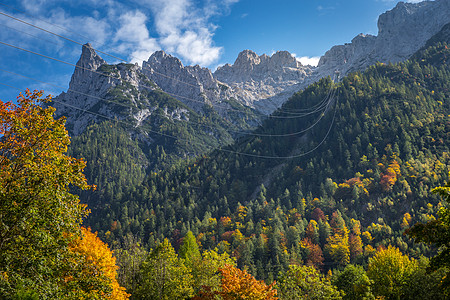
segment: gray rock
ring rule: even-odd
[[[214,77],[218,80],[227,84],[234,90],[236,99],[248,106],[255,107],[260,111],[266,114],[270,114],[285,101],[295,92],[299,89],[298,85],[306,79],[313,71],[315,67],[307,66],[303,66],[296,58],[286,51],[281,51],[277,52],[270,57],[264,54],[260,56],[250,50],[245,50],[241,52],[233,65],[227,64],[217,69],[214,73]]]
[[[241,51],[233,65],[227,64],[218,68],[213,74],[209,69],[198,66],[184,66],[179,59],[160,51],[153,53],[143,66],[122,64],[110,66],[87,44],[83,46],[82,53],[70,82],[69,90],[55,98],[58,114],[68,116],[67,123],[73,134],[80,134],[90,122],[97,121],[98,116],[80,110],[90,110],[111,118],[121,119],[132,116],[138,126],[150,116],[154,108],[146,104],[140,94],[131,90],[160,89],[184,103],[195,111],[207,114],[211,106],[225,119],[232,122],[244,119],[251,124],[256,125],[257,121],[245,113],[236,112],[236,102],[248,107],[255,108],[264,114],[270,114],[284,103],[290,96],[326,75],[334,77],[336,70],[342,75],[358,70],[362,71],[376,62],[397,62],[405,60],[417,51],[450,20],[450,0],[423,1],[415,4],[399,2],[395,8],[382,14],[378,21],[378,36],[360,34],[347,44],[334,46],[321,57],[318,67],[304,66],[292,55],[286,51],[279,51],[270,56],[264,54],[260,56],[250,50]],[[126,81],[129,90],[124,91],[132,107],[121,111],[113,111],[111,105],[101,99],[112,89]],[[167,117],[183,120],[190,120],[187,111],[176,110],[165,113]],[[112,72],[109,77],[99,73],[102,66]],[[81,108],[76,111],[71,106]]]
[[[144,108],[141,113],[137,108],[143,100],[139,98],[139,93],[132,93],[131,87],[138,89],[155,89],[156,87],[148,84],[150,81],[142,82],[142,74],[138,65],[132,65],[120,64],[113,66],[109,66],[95,51],[89,43],[82,46],[82,53],[74,71],[70,82],[68,91],[54,98],[53,106],[56,108],[57,115],[67,117],[66,125],[72,135],[77,135],[82,133],[89,124],[106,118],[117,119],[121,120],[131,116],[135,118],[138,125],[153,111],[151,107]],[[131,105],[127,108],[123,107],[120,112],[114,110],[114,105],[111,105],[112,98],[108,98],[108,93],[115,87],[125,82],[129,88],[124,92],[129,100]],[[102,66],[107,67],[103,71]]]
[[[430,38],[441,30],[450,20],[450,0],[438,0],[434,1],[426,1],[414,4],[410,3],[399,2],[395,8],[380,15],[378,22],[378,36],[360,34],[352,40],[349,44],[334,46],[321,57],[316,71],[318,78],[331,75],[337,70],[344,75],[353,71],[362,71],[369,66],[379,62],[386,63],[390,62],[395,63],[406,60],[423,46]]]
[[[147,62],[143,62],[142,70],[145,75],[159,86],[163,91],[176,98],[198,112],[203,112],[205,105],[212,105],[220,114],[225,114],[230,107],[228,104],[222,101],[234,96],[229,86],[219,82],[215,79],[209,69],[198,66],[183,66],[182,62],[177,58],[167,54],[163,51],[157,51],[151,55]]]

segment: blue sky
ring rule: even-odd
[[[181,59],[185,65],[197,64],[213,69],[225,63],[233,63],[240,51],[250,49],[260,55],[264,53],[270,55],[277,50],[286,50],[294,54],[301,62],[314,64],[331,46],[348,42],[359,33],[377,34],[377,19],[380,14],[393,8],[399,1],[395,0],[169,0],[130,0],[126,1],[110,0],[0,0],[0,12],[81,43],[90,42],[95,48],[132,62],[140,63],[148,58],[153,52],[161,49]],[[19,92],[15,88],[42,89],[55,95],[67,88],[74,67],[0,44],[0,99],[4,101],[15,99]],[[81,46],[37,29],[0,14],[0,42],[16,46],[74,64],[79,58]],[[16,73],[53,84],[48,85],[4,71]],[[119,60],[100,54],[108,63],[115,63]]]

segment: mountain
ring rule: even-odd
[[[154,82],[149,79],[138,65],[126,64],[108,65],[89,44],[82,46],[82,53],[76,67],[67,92],[55,97],[52,104],[56,109],[57,115],[66,117],[66,126],[71,136],[81,140],[90,137],[88,144],[94,139],[100,144],[107,141],[100,136],[108,132],[120,137],[120,143],[116,143],[116,147],[134,148],[130,152],[135,161],[139,161],[142,168],[159,169],[163,164],[169,165],[181,158],[190,158],[222,145],[230,143],[234,137],[247,128],[255,116],[251,110],[237,103],[227,104],[233,108],[224,116],[219,115],[210,102],[189,106],[164,92]],[[92,133],[92,125],[96,128],[104,127],[104,132]],[[89,148],[84,154],[80,148],[79,156],[87,155]],[[97,125],[106,122],[112,126]],[[135,141],[132,147],[127,140]],[[108,150],[111,145],[103,145]]]
[[[192,231],[201,247],[230,253],[236,258],[239,267],[246,267],[253,275],[270,282],[287,269],[289,264],[309,264],[325,271],[343,267],[349,263],[364,265],[380,246],[393,245],[414,258],[433,253],[434,249],[422,244],[416,244],[403,234],[404,229],[417,222],[431,221],[443,203],[429,190],[448,181],[450,161],[449,135],[450,129],[450,49],[446,39],[448,28],[446,27],[429,40],[427,45],[405,62],[396,64],[376,64],[365,71],[352,73],[335,83],[328,78],[324,78],[294,95],[252,134],[241,138],[231,145],[212,152],[190,163],[148,175],[142,184],[127,191],[113,193],[104,207],[96,207],[89,222],[110,244],[119,243],[125,247],[132,237],[150,248],[167,237],[176,247],[188,231]]]
[[[310,76],[314,68],[310,66],[303,66],[296,58],[286,51],[278,51],[270,57],[264,54],[260,56],[249,50],[244,50],[238,56],[233,65],[227,64],[219,68],[214,72],[214,76],[217,80],[227,83],[236,94],[235,98],[249,106],[255,107],[260,111],[268,115],[281,105],[287,98],[300,89],[298,84]]]
[[[59,96],[57,100],[84,109],[92,109],[98,102],[95,97],[103,98],[110,87],[118,85],[118,80],[125,80],[132,86],[152,90],[161,90],[183,103],[198,114],[207,115],[212,107],[215,113],[229,123],[236,127],[237,131],[256,127],[261,119],[274,111],[296,92],[326,76],[334,77],[337,70],[341,76],[353,71],[363,70],[377,62],[393,63],[405,60],[418,50],[450,20],[450,0],[437,0],[417,3],[398,3],[396,7],[380,16],[378,22],[379,32],[377,36],[360,34],[348,44],[333,47],[321,57],[318,67],[304,66],[287,51],[276,52],[270,57],[264,54],[260,56],[249,50],[245,50],[240,53],[233,65],[227,64],[219,68],[213,73],[209,69],[198,66],[184,66],[179,59],[160,51],[153,53],[143,66],[119,64],[115,76],[101,76],[100,72],[109,71],[106,62],[88,45],[84,47],[77,67],[71,80],[69,91]],[[89,122],[99,118],[92,115],[76,113],[68,113],[71,109],[66,106],[59,109],[60,113],[68,116],[68,124],[76,135],[81,133]],[[152,108],[143,108],[128,112],[138,123],[149,115]],[[114,118],[116,116],[107,105],[102,105],[96,111]],[[139,103],[138,97],[131,102]],[[127,94],[133,96],[128,89]],[[87,97],[79,93],[92,96]]]
[[[163,51],[157,51],[151,55],[148,61],[143,61],[142,71],[147,77],[158,85],[161,89],[170,94],[173,94],[175,98],[187,104],[197,111],[201,112],[205,103],[212,105],[220,103],[225,99],[229,99],[233,96],[228,86],[221,84],[214,79],[210,70],[199,66],[183,66],[182,62],[177,58],[167,54]],[[222,113],[227,110],[221,109]]]
[[[183,66],[180,60],[161,51],[155,52],[143,66],[144,73],[165,91],[171,94],[177,95],[179,100],[187,103],[198,110],[203,102],[214,104],[220,103],[226,106],[227,99],[233,99],[242,104],[256,109],[263,114],[269,115],[278,108],[291,96],[298,91],[326,76],[334,77],[337,70],[342,76],[354,71],[362,71],[377,62],[394,63],[406,60],[414,53],[424,46],[426,41],[439,31],[450,19],[450,0],[439,0],[416,3],[409,3],[399,2],[396,7],[380,16],[378,22],[378,36],[362,34],[355,37],[350,43],[333,47],[322,56],[317,67],[303,66],[293,55],[286,51],[279,51],[270,56],[265,54],[259,55],[250,50],[243,50],[232,65],[228,64],[220,67],[213,73],[208,69],[197,66]],[[219,110],[220,115],[226,114],[226,109]]]
[[[406,60],[423,46],[434,35],[442,29],[450,20],[450,0],[438,0],[434,1],[425,1],[417,3],[409,3],[399,2],[395,8],[382,14],[378,20],[378,36],[361,34],[355,37],[350,43],[333,47],[322,56],[316,70],[318,76],[322,77],[334,74],[336,70],[344,74],[355,71],[361,71],[378,62],[386,63],[390,62],[394,63]]]
[[[218,68],[213,74],[209,69],[198,66],[183,66],[182,62],[177,58],[160,51],[153,53],[148,60],[143,62],[143,73],[166,92],[200,112],[203,103],[210,103],[221,115],[229,116],[228,110],[232,108],[230,101],[236,102],[249,107],[255,107],[259,111],[265,114],[270,114],[288,97],[299,89],[298,84],[311,74],[313,67],[309,66],[303,66],[288,51],[279,51],[270,57],[264,54],[259,56],[249,49],[241,52],[233,65],[227,64]]]

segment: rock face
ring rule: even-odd
[[[182,102],[195,111],[207,115],[212,107],[227,122],[235,125],[239,122],[241,127],[257,125],[257,118],[249,108],[254,108],[266,115],[270,114],[296,92],[325,76],[333,76],[337,70],[342,76],[352,71],[362,70],[377,62],[398,62],[408,58],[422,47],[450,21],[450,0],[423,1],[415,4],[399,2],[395,8],[381,15],[378,21],[379,32],[377,36],[360,34],[347,44],[332,47],[320,60],[318,67],[304,66],[287,51],[279,51],[270,56],[264,54],[260,56],[249,50],[241,51],[233,65],[227,64],[218,68],[213,74],[209,69],[198,66],[184,66],[179,59],[160,51],[154,52],[142,66],[125,64],[109,65],[95,52],[89,44],[84,45],[81,56],[71,80],[69,90],[55,98],[55,103],[59,114],[68,116],[68,123],[75,135],[81,133],[89,122],[96,121],[100,116],[82,112],[88,110],[112,118],[124,118],[123,115],[133,116],[139,125],[152,114],[152,107],[147,103],[138,103],[145,97],[141,97],[138,91],[160,89]],[[112,105],[106,105],[108,92],[119,85],[125,96],[134,108],[128,108],[128,113],[113,111]],[[183,119],[190,118],[184,113],[167,112],[167,116]],[[104,72],[111,74],[105,77]]]
[[[159,86],[162,90],[186,104],[198,112],[203,112],[205,103],[211,105],[218,111],[224,113],[226,109],[230,108],[228,104],[222,101],[234,96],[230,88],[216,80],[209,69],[198,66],[183,66],[182,62],[177,58],[167,54],[163,51],[157,51],[151,55],[148,61],[143,62],[142,70],[145,75]]]
[[[128,84],[129,89],[155,89],[148,80],[143,83],[139,65],[120,64],[113,66],[108,65],[95,51],[89,43],[82,46],[82,53],[71,79],[68,91],[61,94],[54,98],[53,106],[57,109],[57,114],[67,116],[66,126],[72,134],[77,135],[84,131],[88,124],[104,118],[112,118],[123,119],[130,115],[136,115],[138,119],[149,114],[150,110],[133,112],[131,108],[126,109],[120,113],[113,110],[114,105],[110,105],[114,98],[108,94],[110,91],[124,82]],[[128,91],[124,91],[127,95],[128,99],[136,106],[138,100],[136,96]]]
[[[228,64],[218,68],[213,74],[209,69],[198,66],[184,66],[179,59],[160,51],[153,53],[149,59],[143,63],[143,71],[146,76],[153,81],[166,92],[198,111],[201,112],[205,103],[212,105],[221,115],[226,115],[226,110],[230,108],[226,100],[235,99],[245,106],[254,107],[267,115],[272,112],[291,95],[299,89],[298,84],[304,80],[311,73],[314,68],[310,66],[303,66],[288,51],[280,51],[270,57],[264,54],[259,56],[249,49],[241,52],[233,65]]]
[[[214,77],[221,82],[228,84],[233,90],[237,99],[245,104],[245,105],[255,107],[260,111],[266,114],[270,114],[285,101],[295,92],[299,90],[299,83],[303,82],[313,71],[315,67],[307,66],[303,66],[296,58],[286,51],[281,51],[277,52],[270,57],[264,54],[260,56],[249,50],[244,50],[238,56],[233,65],[227,64],[217,69],[214,73]]]
[[[318,77],[331,75],[337,70],[344,74],[354,71],[363,70],[377,62],[389,63],[388,62],[396,63],[407,59],[422,47],[429,39],[443,28],[443,26],[450,22],[450,0],[438,0],[434,1],[426,1],[414,4],[410,3],[399,2],[395,8],[380,15],[378,22],[378,36],[360,34],[352,40],[349,44],[334,46],[321,57],[316,71]]]

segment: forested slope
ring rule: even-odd
[[[413,223],[431,221],[442,204],[440,198],[430,193],[431,189],[447,181],[449,172],[450,88],[449,47],[445,40],[439,40],[416,54],[411,60],[395,65],[376,64],[363,73],[353,73],[336,83],[328,77],[296,94],[252,134],[241,138],[231,146],[214,151],[193,162],[175,165],[162,171],[150,171],[142,184],[137,184],[144,175],[141,171],[133,173],[132,162],[127,169],[140,180],[126,182],[120,190],[114,190],[101,200],[88,221],[108,243],[125,251],[139,247],[153,248],[167,237],[177,250],[187,231],[192,231],[203,249],[217,248],[219,253],[228,253],[236,258],[238,267],[247,267],[250,273],[269,282],[286,272],[290,264],[305,263],[326,271],[353,263],[365,265],[379,246],[393,245],[413,257],[432,254],[434,250],[423,244],[416,244],[402,233]],[[129,149],[133,149],[133,143],[127,141]],[[91,161],[100,159],[93,154]],[[102,138],[102,143],[112,138]]]

